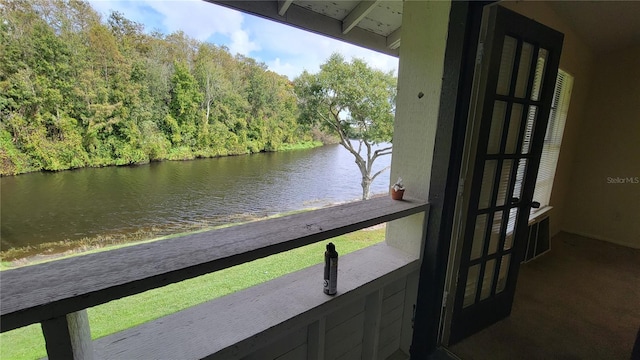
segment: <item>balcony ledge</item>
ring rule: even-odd
[[[295,331],[306,330],[307,325],[348,304],[418,270],[420,260],[399,250],[381,243],[341,257],[338,278],[338,294],[332,297],[324,294],[322,290],[323,265],[316,265],[182,311],[95,341],[94,348],[96,358],[102,359],[169,358],[192,359],[211,358],[216,359],[240,358],[246,356]]]
[[[360,201],[293,215],[188,235],[181,237],[61,260],[2,272],[0,286],[0,331],[4,332],[34,323],[60,317],[119,298],[132,295],[312,243],[328,239],[374,225],[428,210],[428,203],[416,200],[396,201],[384,197],[364,201]]]

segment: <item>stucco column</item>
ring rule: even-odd
[[[450,8],[450,1],[416,1],[406,0],[403,6],[396,114],[394,125],[393,151],[390,178],[390,184],[394,183],[401,176],[406,188],[405,196],[424,200],[428,198],[431,175],[431,170],[440,100]],[[408,217],[388,223],[386,235],[387,243],[409,253],[421,256],[424,227],[424,213]]]

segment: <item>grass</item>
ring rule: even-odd
[[[92,337],[96,339],[152,320],[231,293],[322,262],[326,242],[320,242],[209,274],[104,304],[88,309]],[[39,323],[0,334],[0,359],[36,359],[46,356],[45,346]],[[375,244],[383,240],[385,235],[384,228],[372,230],[362,230],[332,239],[341,255]],[[321,286],[319,281],[319,292]]]

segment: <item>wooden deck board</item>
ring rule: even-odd
[[[6,331],[63,315],[159,287],[330,238],[427,210],[428,206],[425,202],[412,200],[394,201],[386,197],[381,197],[288,216],[203,232],[180,237],[30,266],[2,272],[0,286],[0,331]]]

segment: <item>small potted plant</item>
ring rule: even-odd
[[[405,188],[402,182],[402,178],[398,178],[397,182],[391,187],[391,195],[392,199],[397,200],[402,200],[405,189]]]

